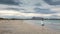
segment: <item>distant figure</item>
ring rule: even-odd
[[[41,26],[44,26],[44,21],[43,23],[44,20],[41,21]]]

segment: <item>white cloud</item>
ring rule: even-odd
[[[41,16],[39,17],[44,16],[50,16],[50,14],[42,14],[30,13],[22,13],[17,11],[9,10],[0,10],[0,15],[4,15],[13,16],[11,15],[15,16],[13,15],[20,16]]]
[[[56,13],[52,15],[60,16],[60,13]]]
[[[60,7],[54,7],[49,10],[53,11],[59,11],[60,13]]]
[[[19,15],[17,14],[21,15],[22,14],[16,11],[10,10],[0,10],[0,15],[11,15],[9,16],[15,15]]]

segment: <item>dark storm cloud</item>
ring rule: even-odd
[[[37,3],[33,5],[37,6],[41,6],[41,4],[39,3]]]
[[[4,4],[13,5],[19,5],[20,2],[21,4],[23,3],[17,0],[17,2],[16,2],[13,0],[0,0],[0,4]]]
[[[60,5],[60,0],[43,0],[46,2],[51,5]]]
[[[57,13],[49,10],[50,9],[45,9],[35,8],[34,9],[36,13],[48,14]]]

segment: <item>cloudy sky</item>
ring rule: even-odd
[[[30,18],[34,16],[37,17],[52,18],[60,18],[60,0],[0,0],[0,17],[7,18]]]

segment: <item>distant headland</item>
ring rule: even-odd
[[[47,18],[37,17],[33,17],[29,19],[27,18],[28,19],[24,19],[18,18],[20,19],[14,18],[0,18],[0,20],[60,20],[60,19],[54,18]]]

